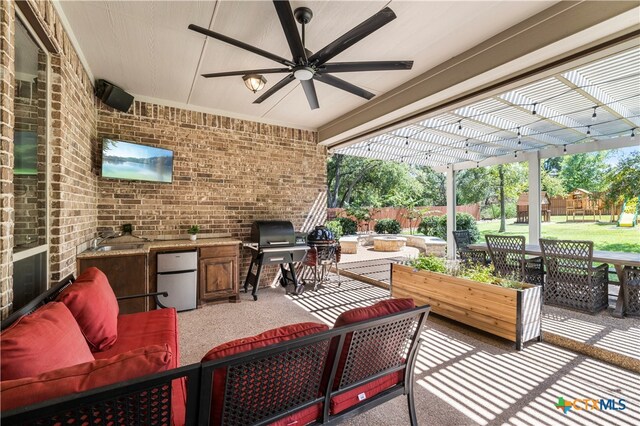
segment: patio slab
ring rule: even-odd
[[[630,425],[640,424],[640,375],[589,357],[544,342],[528,344],[523,352],[515,351],[511,343],[433,316],[429,318],[422,337],[425,341],[417,361],[415,394],[419,424],[442,426],[449,425],[607,425],[611,424]],[[302,321],[320,321],[331,325],[340,313],[353,307],[369,305],[389,296],[387,290],[344,278],[339,288],[333,276],[332,283],[315,292],[308,291],[299,296],[285,295],[282,288],[261,289],[259,301],[253,302],[250,295],[241,293],[242,303],[207,306],[201,309],[178,314],[181,333],[182,364],[196,362],[213,346],[237,338],[253,335],[271,328]],[[409,424],[405,398],[399,397],[342,424],[351,425],[394,425]],[[579,398],[626,399],[627,409],[620,411],[571,411],[566,415],[555,407],[560,396],[568,400]]]

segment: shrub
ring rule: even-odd
[[[418,228],[419,232],[425,235],[437,237],[446,240],[446,225],[447,221],[446,214],[442,216],[428,216],[422,221]],[[472,242],[477,242],[480,238],[480,234],[477,227],[475,219],[469,213],[456,213],[456,230],[469,230]]]
[[[413,259],[410,263],[410,266],[420,270],[425,270],[433,272],[447,273],[447,269],[446,264],[444,259],[435,257],[433,255],[425,256],[424,254],[420,254],[417,258]]]
[[[442,238],[446,233],[446,216],[426,216],[423,220],[418,227],[418,232],[428,236],[434,236]],[[444,222],[444,228],[442,228],[443,224]],[[444,221],[441,219],[444,218]]]
[[[325,223],[326,228],[328,228],[334,235],[334,237],[337,241],[343,234],[343,230],[341,224],[339,220],[333,220]]]
[[[375,225],[374,229],[376,233],[381,234],[401,234],[402,230],[400,223],[394,219],[380,219]]]
[[[342,230],[342,235],[355,235],[357,232],[357,222],[354,220],[350,218],[346,217],[339,217],[334,220],[335,221],[339,222]]]

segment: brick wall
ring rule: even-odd
[[[13,269],[12,263],[13,243],[14,200],[13,195],[13,122],[14,64],[14,3],[10,0],[0,0],[0,217],[1,221],[0,232],[0,318],[5,318],[10,312],[10,305],[13,299],[12,281]]]
[[[98,178],[98,228],[119,229],[122,224],[131,223],[134,227],[134,233],[154,237],[169,234],[186,234],[187,228],[194,223],[200,225],[202,233],[229,233],[234,237],[244,240],[248,239],[252,221],[262,219],[290,219],[298,230],[324,221],[326,181],[326,148],[317,145],[317,133],[219,116],[136,101],[128,113],[121,113],[101,104],[98,108],[98,138],[113,138],[174,150],[173,184],[148,183]],[[96,155],[95,168],[99,167],[100,155]],[[247,266],[245,253],[242,274]]]

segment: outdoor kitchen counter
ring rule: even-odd
[[[192,241],[187,239],[181,240],[167,240],[146,242],[137,244],[142,244],[141,248],[117,250],[97,251],[90,249],[84,251],[76,256],[79,259],[116,256],[120,256],[128,254],[148,254],[151,250],[166,249],[184,249],[204,247],[232,245],[240,245],[242,241],[229,238],[205,238]],[[133,244],[133,242],[121,243],[123,244]],[[113,243],[114,246],[120,243]],[[103,244],[107,246],[111,244]]]

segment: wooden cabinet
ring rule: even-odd
[[[85,269],[92,266],[96,267],[105,273],[114,292],[116,297],[137,294],[147,293],[147,258],[146,254],[136,254],[135,255],[109,256],[78,259],[78,268],[79,273]],[[145,311],[149,309],[149,302],[148,298],[138,298],[138,299],[119,301],[120,314],[140,312]]]
[[[204,247],[199,250],[199,298],[198,305],[213,302],[224,301],[235,302],[239,302],[238,287],[238,266],[239,248],[236,244],[232,246],[220,246]]]

